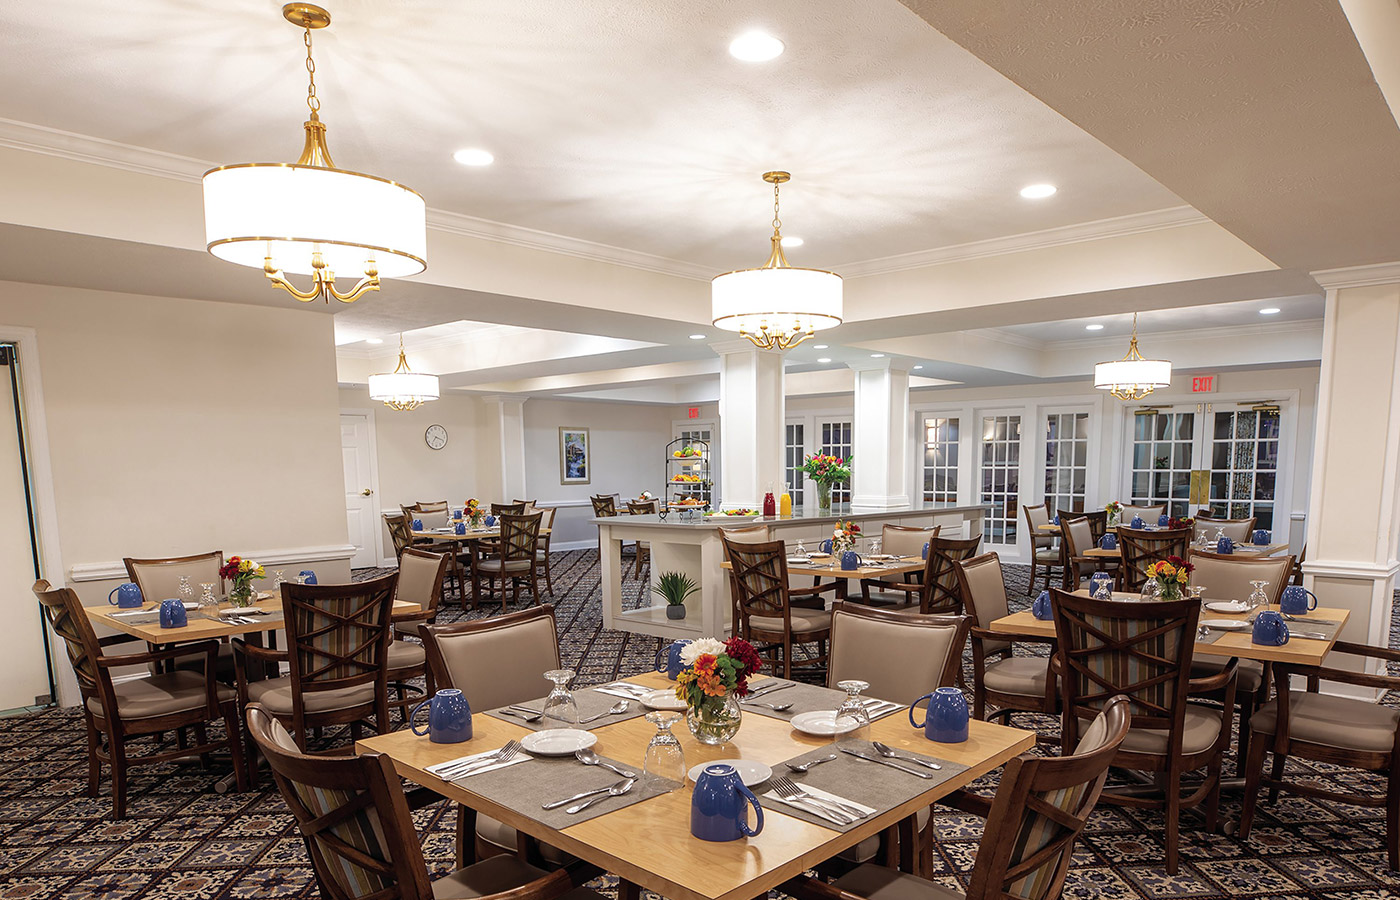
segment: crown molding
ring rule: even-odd
[[[1016,253],[1062,245],[1136,234],[1205,223],[1211,220],[1189,206],[1180,206],[1007,236],[844,264],[834,267],[845,278],[856,278],[933,266],[947,263]]]
[[[1400,283],[1400,261],[1376,264],[1315,271],[1310,274],[1324,290],[1331,290],[1356,287],[1376,286]]]

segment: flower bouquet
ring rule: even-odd
[[[829,512],[831,505],[831,489],[834,484],[849,482],[852,476],[851,465],[851,457],[844,458],[819,454],[814,454],[805,458],[800,470],[818,485],[819,510]]]
[[[1192,564],[1174,555],[1150,565],[1146,574],[1151,581],[1155,582],[1158,590],[1158,599],[1166,601],[1181,599],[1182,588],[1188,583],[1190,575],[1194,568]]]
[[[838,521],[832,536],[832,554],[839,557],[842,552],[855,549],[856,540],[861,534],[860,526],[852,521]]]
[[[1168,528],[1173,529],[1190,528],[1194,527],[1195,519],[1191,517],[1170,517],[1168,523]]]
[[[738,698],[748,695],[748,678],[760,671],[761,661],[751,644],[741,638],[734,637],[722,642],[712,638],[704,638],[693,641],[681,650],[680,658],[683,668],[677,676],[676,696],[687,704],[687,725],[697,740],[707,744],[721,744],[733,738],[742,723]]]
[[[1116,527],[1119,523],[1123,505],[1118,501],[1111,501],[1104,506],[1107,513],[1106,525],[1111,528]]]
[[[233,584],[228,593],[228,599],[233,606],[240,608],[250,606],[254,601],[254,592],[252,581],[266,576],[264,567],[252,560],[233,556],[219,569],[220,578]]]
[[[473,529],[477,529],[481,527],[484,520],[484,512],[481,510],[479,501],[474,498],[466,500],[465,507],[465,515]]]

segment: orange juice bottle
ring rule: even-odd
[[[791,518],[793,505],[792,498],[789,492],[785,491],[781,494],[780,503],[780,514],[782,518]]]

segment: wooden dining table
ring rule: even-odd
[[[862,565],[854,569],[843,569],[836,555],[808,559],[808,564],[787,563],[788,576],[812,576],[818,578],[828,577],[837,579],[836,600],[847,600],[847,580],[876,579],[891,575],[901,575],[924,571],[927,562],[919,557],[902,557],[888,561],[888,565]],[[721,563],[721,569],[732,572],[732,564],[727,560]]]
[[[147,622],[135,622],[121,613],[136,612],[105,604],[83,607],[90,621],[155,644],[168,644],[245,635],[278,630],[283,627],[281,597],[262,591],[266,594],[251,607],[261,612],[251,616],[255,621],[245,624],[207,618],[193,611],[189,611],[187,625],[179,628],[167,629],[161,627],[158,620]],[[395,600],[391,612],[395,617],[420,611],[420,604]],[[154,614],[159,608],[159,603],[148,603],[142,610]],[[221,605],[221,611],[235,609],[227,603]]]
[[[475,716],[473,740],[456,744],[435,744],[406,730],[357,741],[356,752],[379,752],[391,759],[400,775],[623,878],[620,897],[635,897],[636,886],[673,900],[751,900],[864,839],[878,833],[1034,747],[1035,733],[977,720],[970,722],[970,740],[959,744],[933,743],[911,725],[899,712],[872,722],[870,736],[899,750],[916,752],[969,766],[963,771],[920,792],[915,781],[908,800],[843,832],[786,814],[780,804],[764,802],[765,827],[757,837],[728,842],[701,841],[690,834],[691,785],[561,829],[549,828],[523,812],[472,792],[472,777],[449,783],[427,773],[427,767],[470,754],[494,749],[530,733],[526,728],[486,715]],[[672,730],[684,749],[686,766],[735,757],[775,766],[798,755],[832,744],[830,739],[803,735],[783,720],[748,712],[731,743],[715,746],[698,743],[681,723]],[[641,717],[591,729],[598,739],[594,752],[641,771],[647,744],[657,729]],[[659,689],[674,686],[662,674],[648,673],[625,680]],[[853,787],[847,798],[859,801],[859,792]]]

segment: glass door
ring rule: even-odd
[[[1131,422],[1130,485],[1128,502],[1132,505],[1165,505],[1170,516],[1188,516],[1192,508],[1192,473],[1201,456],[1198,446],[1197,424],[1199,416],[1197,404],[1175,407],[1149,407],[1135,411]]]

